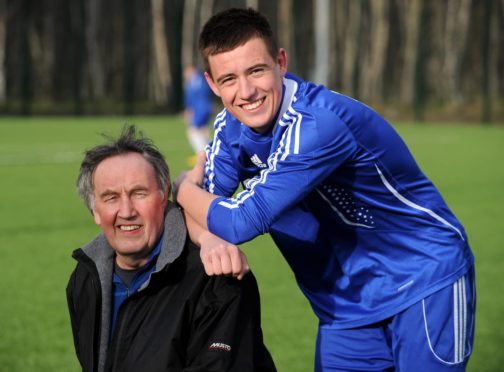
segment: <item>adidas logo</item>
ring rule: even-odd
[[[264,164],[258,156],[257,154],[254,154],[250,159],[254,165],[255,165],[260,168],[266,168],[267,166],[268,165]]]
[[[209,346],[209,350],[220,350],[228,352],[232,351],[231,350],[231,346],[223,343],[219,343],[215,342]]]

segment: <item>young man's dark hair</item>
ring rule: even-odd
[[[232,50],[238,46],[242,45],[252,38],[257,37],[263,40],[272,58],[276,59],[278,51],[278,47],[276,39],[266,18],[260,13],[251,8],[246,9],[236,8],[232,8],[215,15],[207,22],[201,32],[199,40],[199,49],[204,61],[205,69],[207,73],[211,74],[210,68],[208,62],[209,56]]]

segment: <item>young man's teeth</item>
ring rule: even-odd
[[[121,225],[120,228],[121,230],[126,231],[131,231],[139,228],[141,226],[137,225]]]
[[[247,110],[252,110],[258,107],[262,104],[263,100],[264,99],[260,99],[260,100],[254,102],[250,104],[244,105],[244,108]]]

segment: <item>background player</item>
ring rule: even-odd
[[[211,91],[207,83],[203,74],[194,65],[189,65],[184,68],[184,103],[185,107],[184,114],[188,140],[195,154],[200,151],[204,150],[210,139],[209,120],[213,112],[211,97]],[[195,162],[195,155],[187,161],[193,166]]]
[[[341,370],[460,371],[465,369],[473,343],[475,300],[473,258],[464,229],[430,180],[422,173],[402,139],[382,117],[362,103],[287,73],[287,52],[277,46],[267,20],[254,10],[232,9],[216,15],[207,22],[200,35],[200,47],[206,66],[206,78],[213,92],[221,98],[225,108],[216,118],[214,139],[204,167],[202,161],[180,182],[177,199],[184,208],[193,235],[206,229],[233,243],[240,243],[269,232],[294,272],[299,286],[308,299],[320,321],[314,369],[318,371]],[[201,254],[207,273],[227,273],[241,270],[229,249],[202,249]],[[241,182],[245,190],[231,198]]]

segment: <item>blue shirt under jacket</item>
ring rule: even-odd
[[[129,287],[125,285],[119,276],[114,270],[113,275],[113,307],[110,337],[112,337],[120,308],[123,302],[129,297],[138,291],[147,280],[152,272],[155,271],[157,259],[161,250],[163,238],[157,244],[152,250],[149,255],[147,263],[143,266],[140,269],[135,275]]]

